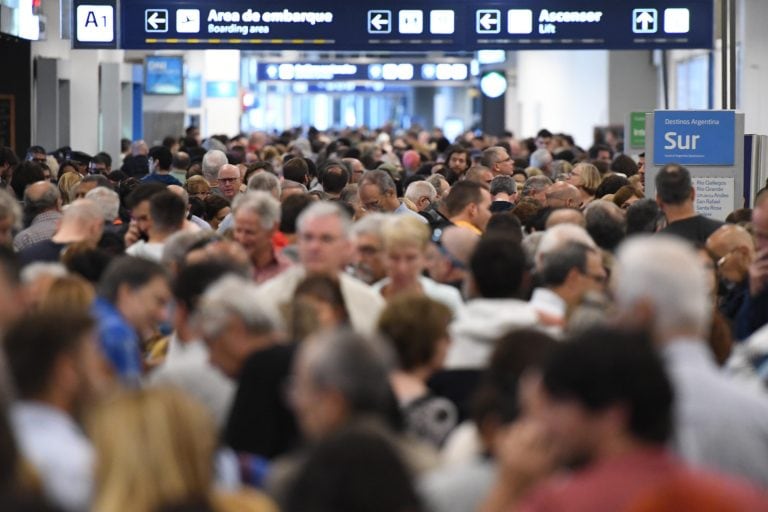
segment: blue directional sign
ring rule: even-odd
[[[714,0],[406,0],[394,3],[381,0],[327,0],[323,2],[315,0],[200,0],[123,0],[121,4],[121,47],[125,49],[178,49],[233,48],[249,50],[416,51],[468,52],[485,49],[614,49],[711,48],[713,44]]]
[[[735,164],[735,113],[730,111],[655,111],[654,120],[654,140],[653,152],[655,165],[664,165],[670,163],[676,163],[688,166],[704,165],[715,166],[730,166]]]

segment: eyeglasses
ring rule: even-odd
[[[239,180],[241,178],[237,177],[234,177],[230,178],[219,178],[218,181],[224,183],[233,183]]]

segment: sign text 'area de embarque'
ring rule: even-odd
[[[713,43],[714,0],[650,0],[618,2],[614,0],[425,0],[392,3],[379,0],[344,1],[268,0],[257,3],[247,0],[203,0],[193,3],[186,0],[125,0],[120,3],[120,47],[127,49],[211,48],[332,50],[339,51],[432,51],[469,52],[484,49],[540,49],[569,48],[620,49],[685,48],[711,48]]]

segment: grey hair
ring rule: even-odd
[[[257,191],[257,190],[264,191],[271,193],[274,197],[279,198],[281,194],[282,188],[279,179],[273,174],[269,172],[263,171],[254,174],[249,180],[247,186],[248,190],[252,190]]]
[[[544,170],[553,160],[553,156],[548,150],[541,148],[532,153],[530,157],[530,166],[538,168]]]
[[[425,196],[429,198],[430,203],[435,201],[437,197],[437,192],[434,186],[426,181],[422,180],[420,181],[416,181],[410,184],[407,188],[404,197],[416,204],[420,198]]]
[[[613,290],[617,305],[624,311],[632,310],[641,300],[650,300],[654,309],[653,329],[658,333],[668,333],[690,328],[700,336],[704,336],[711,320],[712,306],[707,275],[703,265],[693,248],[684,241],[671,236],[658,234],[651,236],[636,236],[623,243],[617,251],[617,263],[613,271]]]
[[[103,218],[103,213],[101,207],[94,201],[90,199],[79,199],[70,204],[64,209],[62,221],[65,222],[71,222],[80,224],[83,222],[91,222],[95,220]]]
[[[350,231],[350,234],[352,238],[362,235],[369,235],[381,238],[383,226],[390,216],[391,215],[376,212],[366,215],[356,222],[355,222]]]
[[[396,191],[396,185],[391,175],[387,171],[381,170],[372,170],[364,173],[358,184],[359,188],[367,184],[372,184],[376,185],[382,195],[389,190]]]
[[[297,232],[302,233],[307,222],[316,218],[329,217],[335,216],[341,221],[344,238],[348,237],[351,229],[352,223],[351,219],[348,213],[341,208],[338,204],[332,202],[322,201],[316,201],[304,210],[297,218]]]
[[[498,146],[494,146],[488,148],[483,151],[481,156],[480,165],[492,169],[495,164],[501,160],[501,155],[502,151],[507,151],[502,147]]]
[[[215,182],[218,178],[218,172],[220,168],[228,163],[227,155],[224,152],[217,149],[213,149],[205,153],[202,162],[201,170],[204,178],[209,182]]]
[[[161,261],[164,266],[169,267],[175,264],[178,267],[182,266],[186,258],[187,253],[191,250],[191,248],[210,241],[217,237],[216,233],[212,230],[201,230],[196,232],[192,232],[180,231],[170,236],[164,244]]]
[[[21,272],[20,279],[22,284],[29,284],[44,276],[55,278],[67,277],[68,271],[64,265],[60,263],[42,262],[38,262],[27,265]]]
[[[85,198],[93,201],[99,206],[102,211],[104,220],[111,223],[116,219],[119,213],[120,203],[119,195],[114,191],[105,187],[98,186],[86,193]]]
[[[501,175],[494,177],[490,184],[490,192],[492,196],[502,193],[505,193],[511,195],[515,194],[517,190],[517,182],[510,176]]]
[[[426,179],[426,182],[430,183],[434,187],[436,191],[438,196],[441,196],[442,182],[448,182],[442,175],[438,174],[433,174]]]
[[[281,186],[281,190],[297,189],[301,189],[305,195],[308,191],[307,187],[303,184],[292,180],[284,180]]]
[[[247,331],[252,334],[268,334],[277,330],[279,324],[269,305],[263,304],[263,300],[256,285],[249,279],[233,275],[226,275],[210,286],[201,299],[196,319],[204,337],[209,340],[215,339],[223,333],[230,323],[232,315],[239,318],[243,323]]]
[[[15,229],[20,229],[22,225],[22,210],[18,200],[4,189],[0,189],[0,218],[12,217],[13,221],[12,224]]]
[[[271,229],[280,222],[281,214],[281,207],[279,201],[273,197],[270,193],[260,190],[249,191],[244,194],[238,195],[233,203],[233,217],[236,217],[237,213],[242,210],[247,210],[257,215],[263,228],[266,229]]]
[[[597,249],[597,245],[585,229],[579,226],[572,224],[559,224],[545,231],[543,237],[539,243],[535,257],[535,262],[537,269],[541,268],[543,258],[550,253],[556,252],[570,243],[579,243],[591,249]]]
[[[25,190],[24,194],[25,210],[28,212],[33,210],[36,214],[58,205],[59,201],[61,198],[60,192],[57,186],[50,182],[44,182],[46,186],[45,192],[35,199],[30,198],[29,193],[29,187]]]
[[[534,176],[527,179],[524,184],[522,191],[522,195],[525,197],[531,196],[537,192],[541,191],[545,189],[553,183],[551,179],[546,176],[542,175]]]
[[[346,400],[353,414],[368,413],[386,413],[391,405],[391,394],[388,377],[389,372],[393,367],[394,360],[385,343],[381,339],[365,337],[351,330],[339,330],[322,334],[302,346],[300,357],[305,364],[314,387],[323,390],[333,390],[339,392]]]

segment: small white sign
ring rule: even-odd
[[[178,9],[176,12],[176,29],[177,33],[200,33],[200,11],[197,9]]]
[[[76,12],[77,28],[77,42],[96,43],[106,43],[113,42],[115,38],[114,19],[114,7],[105,5],[79,5]]]
[[[669,8],[664,10],[664,32],[670,34],[682,34],[690,32],[690,11],[686,8]]]
[[[724,221],[729,214],[736,209],[735,188],[735,179],[732,177],[692,177],[692,181],[696,192],[695,199],[695,208],[696,212],[706,217],[717,220]]]
[[[531,34],[533,31],[533,11],[529,9],[510,9],[508,12],[508,34]]]
[[[453,10],[432,10],[430,13],[430,33],[435,34],[440,34],[449,35],[455,33],[455,16]]]
[[[401,10],[399,13],[399,32],[402,34],[420,34],[424,31],[423,24],[423,11],[419,10]]]

